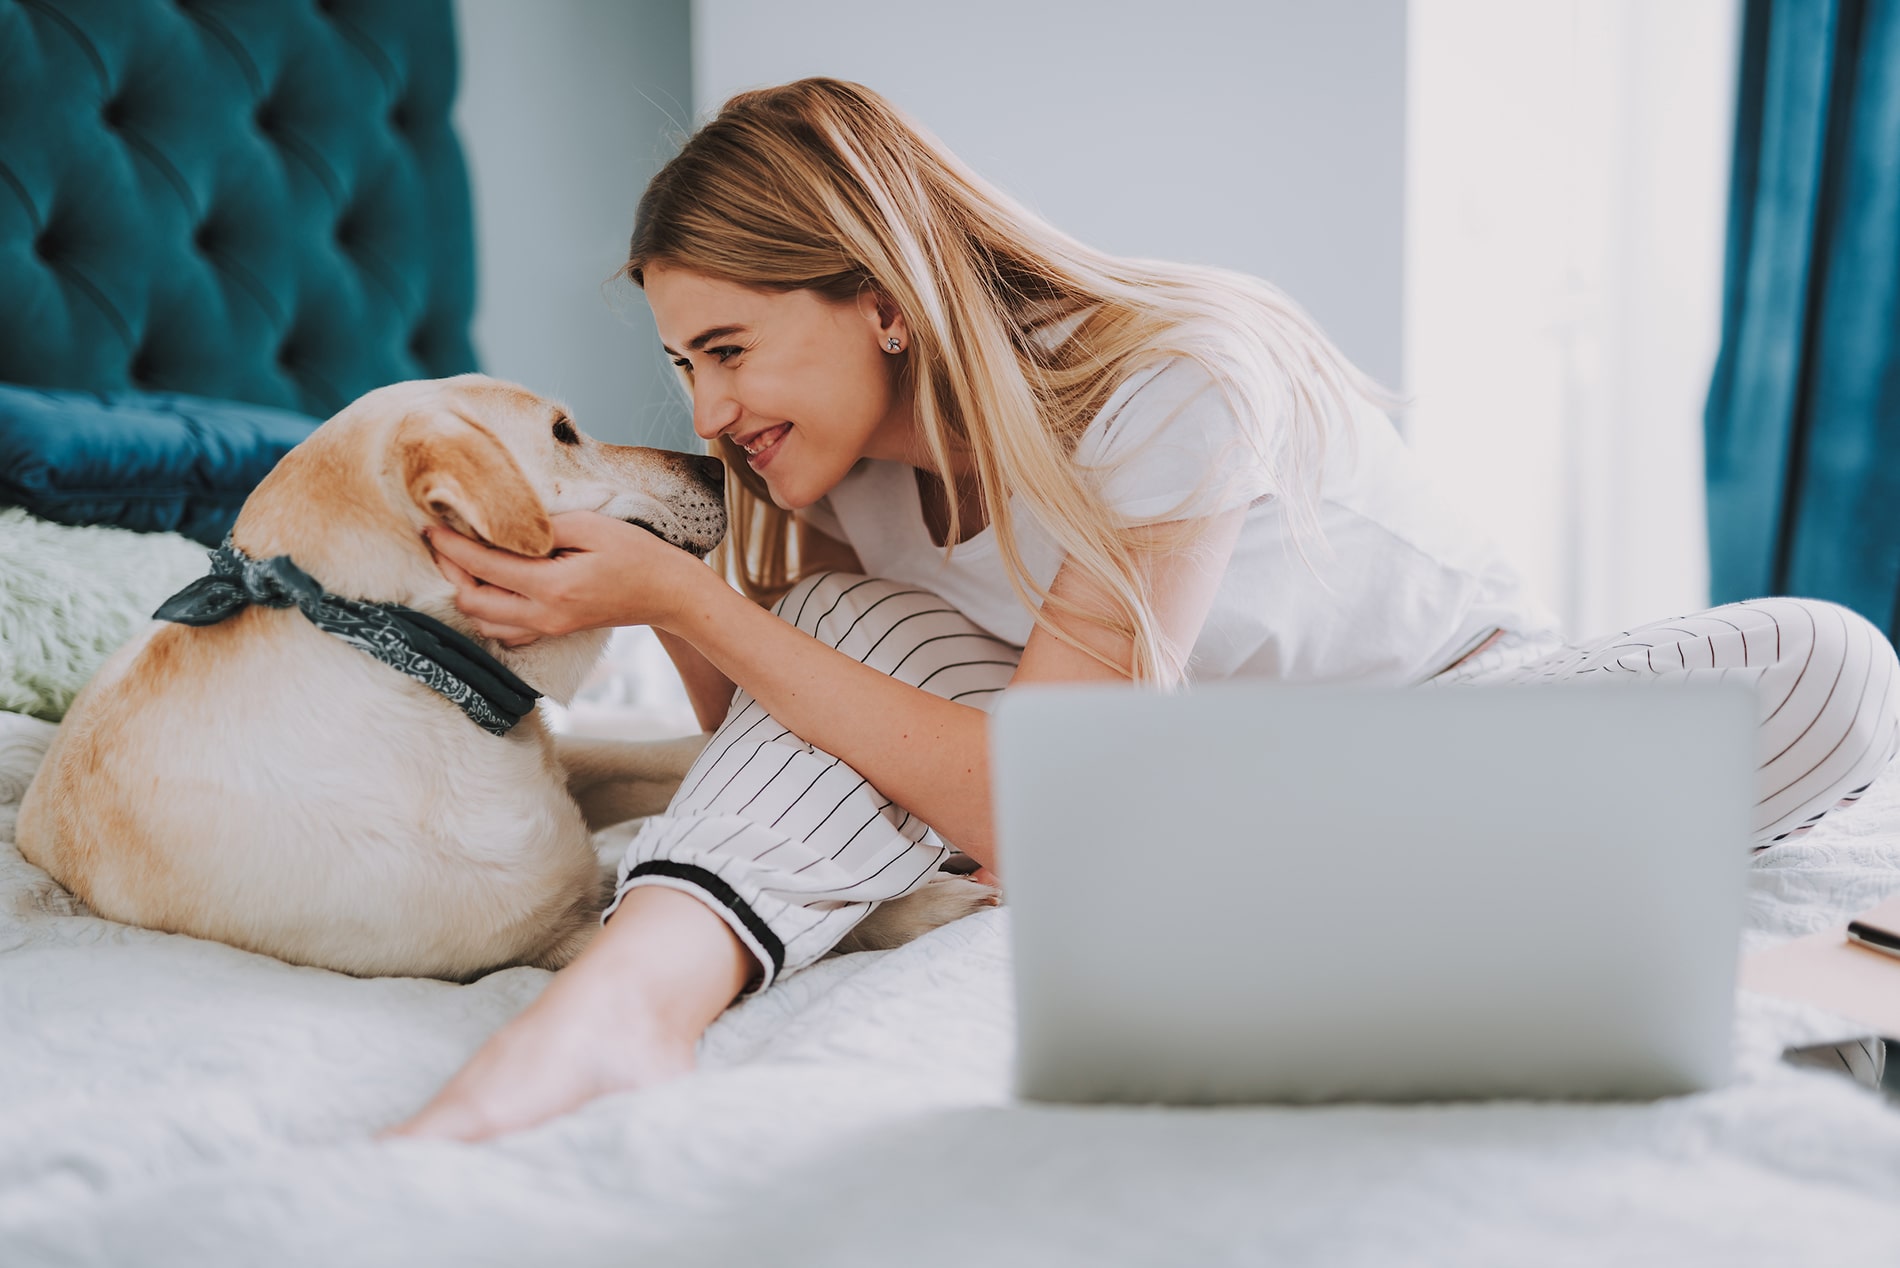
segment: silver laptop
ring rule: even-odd
[[[1217,684],[1173,696],[1114,687],[1025,687],[1005,694],[994,722],[995,805],[1014,939],[1019,1095],[1040,1100],[1188,1103],[1517,1097],[1644,1098],[1709,1088],[1726,1080],[1755,757],[1755,697],[1746,687],[1650,684],[1424,690]]]

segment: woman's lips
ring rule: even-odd
[[[791,427],[788,422],[755,434],[741,445],[749,466],[759,471],[769,462],[783,442]]]

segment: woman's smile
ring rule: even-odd
[[[742,437],[735,437],[735,441],[745,452],[748,464],[755,470],[760,470],[769,462],[791,430],[791,423],[782,423],[769,428],[754,432]]]

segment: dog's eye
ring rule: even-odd
[[[553,434],[556,440],[563,444],[570,445],[577,445],[581,443],[581,439],[570,420],[563,416],[556,420],[553,426]]]

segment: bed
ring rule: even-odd
[[[1889,1262],[1900,1244],[1900,1113],[1850,1080],[1781,1062],[1786,1045],[1848,1037],[1851,1025],[1790,1003],[1740,996],[1735,1084],[1707,1095],[1636,1105],[1497,1104],[1199,1110],[1049,1108],[1012,1101],[1008,908],[964,919],[899,950],[831,958],[734,1008],[708,1032],[698,1073],[662,1088],[606,1098],[540,1128],[476,1147],[370,1138],[416,1108],[547,980],[540,970],[510,969],[469,984],[348,977],[94,918],[12,847],[14,811],[55,726],[23,712],[0,712],[0,1265],[615,1262],[668,1264],[1753,1264]],[[446,2],[0,1],[0,382],[36,388],[138,394],[144,414],[113,410],[93,441],[149,425],[153,393],[181,392],[319,417],[377,382],[472,368],[467,326],[474,292],[465,182],[447,121],[455,55]],[[1824,927],[1900,889],[1900,779],[1888,775],[1856,806],[1751,865],[1746,943],[1751,949]],[[600,734],[663,735],[691,716],[651,642],[629,633],[560,725]],[[196,499],[152,520],[150,498],[60,503],[84,521],[215,535],[223,489],[207,489],[199,452],[177,475]],[[195,412],[177,433],[201,445],[211,425]]]
[[[540,1128],[477,1147],[368,1139],[418,1105],[546,980],[541,970],[509,969],[466,986],[414,979],[356,979],[92,918],[10,846],[12,810],[52,726],[20,715],[0,715],[0,1264],[403,1263],[1244,1264],[1880,1263],[1900,1244],[1900,1112],[1846,1078],[1782,1063],[1783,1046],[1853,1033],[1827,1015],[1751,994],[1739,996],[1736,1083],[1717,1092],[1645,1105],[1500,1104],[1197,1110],[1052,1108],[1011,1101],[1007,909],[966,919],[895,951],[832,958],[735,1008],[708,1033],[699,1072],[670,1086],[606,1098]],[[1900,889],[1900,781],[1888,776],[1858,805],[1751,866],[1747,922],[1751,948],[1817,929]]]

